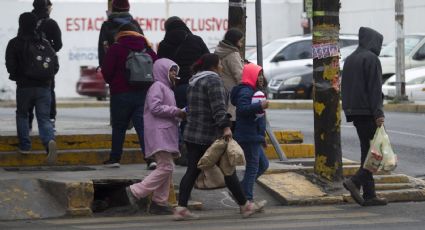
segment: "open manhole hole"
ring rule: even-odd
[[[3,169],[6,171],[14,171],[12,172],[21,171],[61,171],[65,172],[84,171],[91,171],[96,170],[95,168],[84,166],[36,166],[32,167],[7,167]]]
[[[129,207],[129,201],[126,193],[125,188],[130,185],[142,181],[139,179],[99,179],[93,180],[94,192],[94,198],[91,207],[93,213],[102,213],[117,214],[127,212],[133,210],[128,210],[124,207]]]

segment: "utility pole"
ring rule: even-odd
[[[262,17],[261,0],[256,0],[255,3],[256,24],[256,28],[257,56],[257,65],[262,66],[263,66],[263,54],[262,45],[263,47],[262,40]],[[281,161],[287,161],[287,157],[286,156],[282,150],[278,141],[276,138],[272,129],[269,121],[267,116],[267,114],[265,118],[266,122],[266,132],[269,137],[276,152],[278,156]]]
[[[313,0],[303,0],[303,9],[302,20],[303,34],[310,34],[311,32],[311,24],[312,12],[312,8]]]
[[[314,173],[321,177],[333,182],[342,180],[342,159],[340,130],[341,116],[340,93],[339,45],[339,18],[340,0],[313,0],[313,75],[314,81],[313,96],[314,118],[315,159]]]
[[[235,27],[239,29],[243,32],[244,36],[242,47],[240,51],[242,59],[243,58],[245,57],[245,52],[246,32],[246,0],[229,0],[228,22],[228,28],[232,28]]]
[[[396,100],[401,102],[407,100],[405,92],[405,56],[404,33],[404,0],[395,0],[395,8],[396,40],[397,44],[396,49]]]

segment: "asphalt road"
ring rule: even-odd
[[[417,177],[425,177],[425,114],[401,113],[392,113],[386,112],[385,126],[395,152],[398,156],[399,162],[396,172],[400,172]],[[268,110],[271,124],[273,129],[291,129],[303,131],[305,143],[314,143],[314,122],[313,111],[307,110]],[[347,123],[342,115],[343,120],[341,126],[341,144],[343,156],[349,159],[360,161],[360,145],[355,128],[351,123]]]
[[[70,230],[92,229],[97,230],[111,229],[116,230],[145,229],[152,230],[156,229],[215,230],[236,230],[240,229],[249,230],[280,230],[284,229],[299,230],[326,230],[330,229],[349,230],[365,229],[382,230],[420,230],[424,229],[425,221],[423,214],[425,203],[392,203],[387,206],[373,207],[366,208],[355,205],[321,206],[300,207],[276,206],[267,208],[264,213],[257,214],[248,219],[242,219],[237,209],[218,210],[197,212],[202,217],[198,220],[177,222],[172,220],[172,216],[142,216],[138,215],[117,217],[71,218],[0,222],[0,229],[9,230],[25,229],[40,230],[51,230],[55,229]]]

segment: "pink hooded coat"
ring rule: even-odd
[[[175,116],[179,110],[176,106],[176,104],[171,82],[168,76],[171,66],[178,65],[171,60],[164,58],[158,60],[154,63],[153,72],[155,82],[153,84],[149,89],[147,93],[144,109],[144,131],[145,153],[145,157],[149,158],[159,151],[166,151],[171,153],[176,157],[180,156],[178,145],[178,120]]]

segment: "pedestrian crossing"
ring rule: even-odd
[[[266,211],[246,219],[242,219],[237,210],[198,211],[201,217],[199,220],[177,222],[172,220],[172,216],[141,216],[119,217],[108,217],[44,220],[43,223],[52,227],[57,226],[58,229],[76,229],[87,230],[94,229],[98,230],[117,229],[121,230],[128,229],[180,229],[225,230],[248,229],[246,230],[269,229],[309,229],[313,228],[328,229],[340,228],[344,226],[370,226],[386,224],[406,224],[420,222],[414,219],[395,216],[385,216],[377,212],[370,212],[366,209],[358,208],[347,210],[338,207],[330,206],[300,207],[286,207],[278,206],[276,207],[267,207]]]

